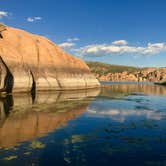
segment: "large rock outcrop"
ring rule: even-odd
[[[81,89],[98,87],[100,85],[97,79],[91,74],[89,69],[87,65],[82,61],[78,58],[74,57],[67,53],[58,46],[46,38],[41,36],[32,34],[22,30],[9,27],[4,27],[0,28],[1,39],[0,37],[0,58],[1,63],[0,65],[1,91],[5,91],[9,92],[14,91],[29,91],[33,89],[40,90],[50,90],[73,89]]]

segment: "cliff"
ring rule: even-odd
[[[46,38],[41,36],[32,34],[27,32],[23,30],[8,27],[1,25],[0,28],[0,65],[0,75],[1,91],[11,92],[14,91],[20,91],[42,90],[81,89],[92,88],[97,87],[100,85],[98,81],[91,73],[88,66],[84,62],[77,58],[72,56],[64,51],[58,46]]]

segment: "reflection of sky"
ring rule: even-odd
[[[121,122],[131,119],[142,119],[144,118],[154,120],[160,120],[166,115],[165,108],[165,104],[166,100],[163,96],[162,98],[156,96],[152,97],[148,96],[127,96],[129,97],[124,97],[124,100],[107,100],[101,101],[103,100],[97,100],[95,101],[88,107],[86,116],[92,117],[103,118],[109,118],[116,121]]]

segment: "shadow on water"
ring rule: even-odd
[[[69,121],[80,116],[83,113],[94,98],[99,93],[99,89],[97,90],[88,90],[64,92],[46,92],[42,93],[42,92],[35,94],[35,96],[28,94],[20,94],[8,95],[4,98],[0,98],[0,147],[5,148],[14,146],[18,143],[31,140],[40,137],[42,137],[66,124]]]

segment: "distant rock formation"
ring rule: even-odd
[[[32,34],[22,30],[4,26],[5,25],[0,25],[0,58],[0,83],[1,91],[9,92],[16,91],[20,91],[42,90],[81,89],[92,88],[100,86],[100,84],[96,78],[91,74],[88,66],[84,62],[77,58],[70,55],[63,50],[52,42],[46,38],[41,36]]]
[[[134,82],[157,82],[161,83],[166,82],[166,68],[143,68],[139,70],[131,73],[131,72],[124,71],[122,72],[117,72],[111,73],[111,72],[106,74],[100,75],[96,73],[93,74],[101,81],[105,81],[122,82],[127,82],[125,81]]]
[[[105,81],[122,82],[159,82],[161,83],[166,82],[166,67],[159,67],[161,68],[153,67],[140,67],[128,66],[120,65],[110,64],[99,62],[86,62],[88,66],[89,66],[92,73],[101,81]]]
[[[103,75],[97,78],[100,80],[103,81],[112,81],[116,82],[125,81],[137,82],[138,80],[137,76],[135,74],[129,73],[126,71],[125,71],[121,73],[117,72],[118,73],[109,73],[105,75]]]

